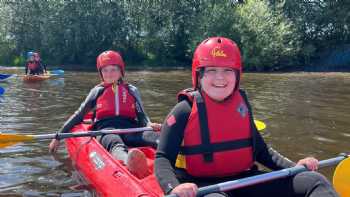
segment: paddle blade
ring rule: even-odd
[[[263,122],[259,120],[254,120],[254,122],[259,132],[260,131],[261,131],[265,129],[266,128],[266,124]]]
[[[49,71],[51,73],[49,74],[56,75],[64,75],[64,70],[58,69],[57,70],[53,70]]]
[[[5,81],[13,77],[15,75],[11,74],[0,74],[0,82]]]
[[[350,158],[348,158],[344,160],[336,167],[333,177],[333,183],[334,187],[338,193],[341,197],[350,197]]]
[[[0,86],[0,95],[4,94],[5,90],[5,89]]]
[[[16,144],[19,142],[10,142],[4,143],[0,142],[0,148],[3,148],[11,146]]]
[[[2,148],[16,144],[16,143],[30,141],[34,140],[34,137],[26,135],[14,134],[4,133],[0,133],[0,148]]]

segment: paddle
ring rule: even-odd
[[[0,72],[0,82],[5,81],[13,77],[23,77],[28,75],[14,74],[1,74]],[[49,72],[46,74],[53,76],[57,76],[64,75],[64,70],[60,69],[56,69],[56,70],[47,71]]]
[[[4,94],[5,90],[5,89],[0,86],[0,95]]]
[[[64,75],[64,70],[60,69],[58,69],[49,71],[47,72],[51,75]]]
[[[13,74],[1,74],[0,72],[0,82],[6,81],[14,76]]]
[[[198,193],[197,191],[197,196],[203,196],[203,195],[215,192],[223,192],[231,190],[249,186],[269,181],[290,176],[291,176],[304,171],[308,171],[307,167],[301,166],[297,166],[288,168],[281,170],[275,171],[268,173],[230,181],[220,183],[199,188]],[[334,158],[326,159],[328,160],[323,160],[319,162],[319,168],[324,167],[335,165],[344,160],[345,161],[350,159],[343,160],[349,156],[342,155]],[[349,195],[348,190],[349,192],[349,175],[346,181],[341,181],[344,183],[346,182],[347,185],[344,185],[345,195],[341,197],[348,197]],[[347,161],[346,165],[346,171],[350,172],[349,171],[349,161]],[[177,197],[177,194],[166,195],[165,197]],[[340,170],[345,170],[344,168]],[[346,190],[345,187],[346,186]]]
[[[261,131],[265,129],[266,128],[266,124],[263,122],[259,120],[254,120],[254,122],[256,126],[258,131]]]
[[[333,185],[338,193],[341,197],[350,197],[350,158],[348,158],[344,160],[336,167],[333,177]]]
[[[150,127],[141,127],[139,128],[117,129],[106,130],[90,131],[86,132],[86,131],[70,133],[59,133],[35,135],[28,134],[8,133],[0,133],[0,148],[2,148],[22,142],[41,140],[53,139],[57,138],[58,139],[62,139],[74,137],[92,137],[99,136],[105,134],[117,134],[130,133],[134,133],[146,131],[150,131],[154,130]]]

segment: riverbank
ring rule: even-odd
[[[304,66],[292,66],[287,68],[283,67],[279,68],[277,67],[273,70],[269,69],[263,70],[244,70],[244,72],[255,73],[279,73],[302,72],[350,72],[350,63],[349,65],[337,66],[324,66],[326,65],[318,66],[314,66],[310,65]],[[191,70],[191,66],[162,66],[132,65],[128,65],[126,70],[132,70],[136,71],[143,70],[155,71],[178,70]],[[48,65],[48,70],[57,69],[62,69],[66,71],[77,71],[96,72],[96,66],[76,65],[60,65],[52,66]],[[8,66],[0,65],[0,70],[7,70],[10,72],[14,70],[24,70],[24,67]]]

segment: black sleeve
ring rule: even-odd
[[[138,124],[140,127],[144,127],[148,126],[147,116],[144,112],[141,112],[137,111],[136,114],[138,122]]]
[[[28,72],[28,62],[26,62],[25,65],[25,76]]]
[[[88,95],[85,100],[80,106],[78,110],[66,121],[62,127],[59,132],[65,133],[70,132],[70,131],[74,126],[83,121],[84,116],[91,110],[95,107],[96,103],[96,100],[98,96],[100,91],[103,91],[103,87],[101,86],[96,86],[96,87],[92,89]]]
[[[42,64],[44,63],[40,61],[41,67],[45,70],[43,71],[47,71],[46,65],[44,64]]]
[[[295,166],[295,163],[283,156],[271,147],[267,146],[259,132],[255,132],[256,137],[255,138],[256,142],[255,147],[256,157],[256,161],[272,170],[278,170]]]
[[[161,187],[165,193],[169,193],[173,188],[180,184],[176,177],[175,170],[175,164],[176,160],[181,144],[183,140],[184,131],[191,111],[191,107],[187,101],[182,101],[176,105],[168,115],[164,122],[162,126],[160,138],[155,158],[155,174]]]

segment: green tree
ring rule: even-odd
[[[299,56],[302,61],[302,64],[309,65],[311,64],[313,59],[318,59],[325,55],[325,52],[331,53],[334,50],[336,50],[350,44],[350,30],[349,26],[350,22],[350,15],[348,11],[350,9],[350,5],[347,1],[341,0],[304,1],[303,0],[289,1],[275,1],[276,0],[270,2],[273,7],[279,7],[283,9],[283,13],[294,23],[301,38],[302,47]]]
[[[300,37],[291,22],[276,10],[272,10],[269,6],[268,2],[257,0],[247,0],[244,4],[240,4],[237,8],[236,16],[238,19],[238,24],[235,26],[240,35],[241,48],[243,53],[245,64],[248,69],[259,70],[271,70],[278,69],[282,66],[288,66],[288,61],[291,62],[300,49]],[[284,65],[279,64],[283,62]]]
[[[23,57],[26,52],[34,50],[40,52],[43,59],[55,64],[87,65],[94,67],[97,55],[105,50],[112,49],[120,51],[127,62],[166,66],[179,65],[189,65],[194,49],[200,41],[212,36],[223,36],[228,37],[237,42],[242,51],[246,68],[253,70],[274,70],[294,65],[301,65],[310,64],[328,51],[346,48],[350,44],[349,31],[350,18],[349,13],[350,5],[343,0],[306,1],[302,0],[291,1],[281,0],[186,0],[182,1],[164,0],[70,0],[7,0],[0,2],[0,43],[0,61],[10,63]]]

